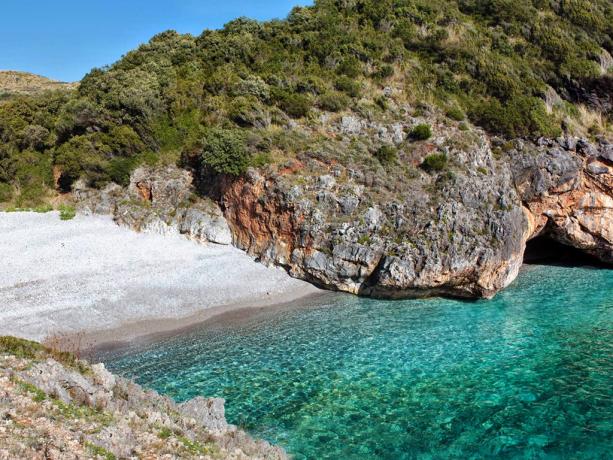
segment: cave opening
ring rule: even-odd
[[[529,264],[550,265],[570,267],[588,266],[601,267],[605,264],[595,257],[579,249],[565,245],[555,240],[548,235],[542,235],[528,241],[524,255],[524,263]]]

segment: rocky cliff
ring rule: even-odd
[[[257,441],[225,421],[223,400],[198,397],[180,405],[152,391],[146,391],[131,381],[115,376],[106,370],[102,364],[91,365],[68,354],[47,349],[38,344],[9,337],[0,337],[0,459],[81,459],[147,458],[164,459],[187,458],[214,459],[287,459],[286,453],[264,441]]]
[[[454,169],[442,175],[420,174],[418,179],[390,190],[389,184],[369,184],[352,170],[307,159],[311,174],[306,175],[306,185],[295,186],[284,172],[267,176],[252,171],[246,179],[222,185],[221,202],[238,246],[266,261],[286,266],[293,275],[327,287],[364,295],[398,297],[441,294],[465,297],[490,297],[513,281],[521,265],[527,240],[545,234],[566,245],[580,249],[608,263],[613,262],[613,179],[610,156],[613,146],[607,143],[596,145],[572,139],[541,141],[539,145],[518,141],[495,157],[486,138],[477,137],[474,144],[459,143],[447,137],[451,142],[447,155],[454,159]]]
[[[584,140],[570,139],[556,141],[541,140],[538,145],[530,145],[523,142],[516,142],[513,148],[508,151],[509,163],[512,167],[515,184],[529,217],[531,238],[544,234],[561,243],[581,250],[606,263],[613,263],[613,167],[613,144],[604,142],[596,146]]]
[[[390,298],[444,295],[472,298],[491,297],[514,280],[522,263],[527,240],[544,234],[564,244],[581,249],[607,263],[612,263],[613,233],[612,144],[603,139],[596,143],[574,138],[506,141],[490,137],[478,129],[463,130],[461,125],[451,125],[432,111],[426,120],[433,126],[434,136],[426,141],[412,140],[409,133],[425,119],[406,117],[403,122],[375,123],[356,117],[343,117],[333,121],[324,119],[317,128],[292,127],[313,139],[324,130],[329,141],[284,162],[252,170],[242,177],[213,176],[196,168],[190,173],[173,167],[137,169],[127,190],[111,184],[103,192],[76,187],[75,195],[86,212],[112,212],[117,222],[139,230],[181,232],[202,242],[233,243],[265,263],[283,266],[294,276],[327,288],[363,295]],[[396,163],[387,165],[373,158],[371,151],[359,145],[360,139],[400,146]],[[443,165],[429,167],[428,159],[439,158]],[[344,157],[338,153],[344,149],[352,152]]]

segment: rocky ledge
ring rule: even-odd
[[[92,365],[76,359],[70,354],[55,352],[36,343],[8,337],[0,337],[0,459],[69,459],[92,458],[100,459],[129,458],[173,459],[178,458],[223,459],[287,459],[283,450],[264,441],[257,441],[225,421],[223,400],[198,397],[180,405],[152,391],[146,391],[132,382],[113,375],[102,364]]]
[[[595,143],[573,138],[505,141],[487,136],[481,129],[467,130],[437,122],[434,114],[428,119],[436,135],[426,142],[410,142],[410,148],[399,149],[399,157],[393,167],[373,159],[372,153],[359,145],[360,139],[378,139],[387,144],[407,145],[406,133],[421,120],[409,120],[407,125],[375,125],[354,117],[343,117],[336,125],[325,122],[335,148],[353,149],[345,159],[338,150],[329,152],[324,147],[302,153],[284,163],[249,170],[244,177],[211,176],[196,167],[190,172],[173,167],[137,169],[127,190],[113,184],[100,192],[77,186],[74,192],[82,211],[112,213],[118,223],[140,230],[183,233],[199,241],[235,245],[267,264],[283,265],[291,275],[326,288],[363,295],[392,298],[443,295],[472,298],[491,297],[514,280],[522,263],[527,240],[543,235],[579,249],[607,263],[613,263],[613,144],[603,139]],[[443,168],[424,168],[429,157],[437,154],[445,161]]]

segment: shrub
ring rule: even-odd
[[[282,92],[278,97],[278,105],[286,114],[293,118],[301,118],[306,116],[309,112],[311,108],[311,99],[306,95],[286,92]]]
[[[202,147],[200,158],[203,166],[218,174],[225,174],[234,176],[238,176],[244,173],[249,165],[249,159],[243,134],[238,130],[233,129],[211,128],[206,133],[201,141]]]
[[[375,154],[375,156],[381,163],[386,164],[392,163],[396,161],[397,157],[397,150],[394,146],[388,145],[384,145],[379,148]]]
[[[546,111],[543,101],[537,98],[519,96],[503,105],[498,99],[492,99],[475,105],[471,110],[471,116],[479,123],[487,129],[491,131],[502,133],[509,137],[538,136],[557,137],[560,133],[560,129],[556,122]]]
[[[463,111],[459,108],[457,107],[453,107],[447,111],[447,116],[452,119],[456,121],[462,121],[465,119],[465,115]]]
[[[381,66],[377,69],[377,71],[372,75],[376,78],[382,79],[386,79],[394,75],[394,70],[393,66],[386,64]]]
[[[347,95],[339,93],[334,92],[330,92],[322,95],[318,100],[318,104],[321,109],[326,110],[332,112],[337,112],[346,109],[349,105],[351,101]]]
[[[425,170],[429,172],[438,171],[442,171],[447,167],[448,161],[447,155],[442,153],[435,153],[427,156],[423,161],[422,166]]]
[[[108,167],[108,173],[111,181],[123,186],[127,186],[130,181],[130,176],[136,167],[138,163],[136,158],[115,157],[111,160]]]
[[[265,127],[269,125],[270,121],[264,109],[257,99],[244,97],[238,97],[231,103],[228,115],[231,120],[240,126],[245,127]]]
[[[335,88],[338,90],[343,92],[349,96],[353,98],[357,98],[361,96],[362,87],[360,83],[354,80],[344,77],[340,77],[335,83]]]
[[[411,131],[410,136],[413,140],[425,140],[429,139],[432,135],[432,131],[430,126],[426,124],[419,124]]]
[[[60,213],[60,220],[65,221],[73,219],[76,215],[76,211],[74,207],[69,205],[60,205],[58,209],[59,209]]]
[[[342,75],[352,78],[357,78],[362,72],[362,64],[356,57],[351,56],[342,60],[337,69],[337,72]]]
[[[0,203],[3,202],[7,202],[11,200],[13,196],[13,189],[12,185],[5,183],[0,183]]]

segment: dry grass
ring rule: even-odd
[[[56,333],[45,338],[42,343],[43,346],[55,353],[66,353],[72,355],[78,360],[83,358],[84,351],[88,348],[88,344],[85,342],[83,333],[72,334]]]
[[[0,71],[0,93],[17,94],[37,94],[45,91],[56,90],[70,90],[76,88],[77,83],[67,83],[55,81],[44,77],[24,72],[10,71]]]
[[[591,109],[584,105],[578,105],[578,115],[575,120],[577,124],[575,128],[579,130],[580,134],[584,136],[602,134],[611,134],[613,127],[607,117],[597,110]]]

